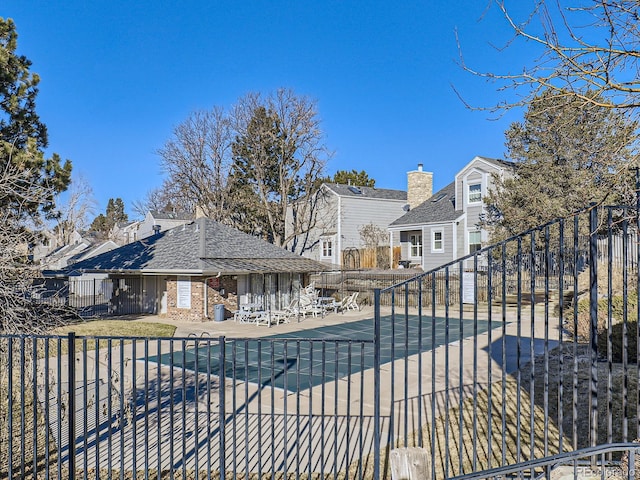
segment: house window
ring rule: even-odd
[[[332,240],[330,239],[323,239],[321,243],[322,253],[322,257],[332,257]]]
[[[435,252],[442,252],[443,250],[443,232],[440,230],[436,230],[438,231],[433,231],[432,242],[432,251]]]
[[[469,253],[471,254],[481,249],[482,248],[481,243],[481,232],[479,231],[472,231],[470,232],[469,233]]]
[[[410,237],[410,249],[411,257],[422,257],[422,234],[411,234]]]
[[[468,190],[468,203],[476,203],[480,202],[482,197],[481,184],[470,184]]]

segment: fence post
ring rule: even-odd
[[[225,457],[226,453],[225,430],[226,417],[225,406],[226,399],[225,396],[225,388],[226,384],[225,371],[226,366],[225,337],[223,336],[218,337],[219,349],[219,416],[219,451],[220,473],[220,479],[223,480],[226,478],[226,468]]]
[[[380,342],[380,296],[381,292],[380,288],[375,288],[374,291],[374,379],[374,443],[374,480],[380,480],[380,447],[381,443],[380,432],[380,424],[381,420],[380,413]]]
[[[429,458],[429,454],[425,449],[417,447],[404,447],[406,448],[395,449],[390,452],[391,475],[392,480],[431,480],[431,471]]]
[[[75,443],[75,425],[76,405],[75,398],[76,394],[75,381],[75,332],[69,332],[68,337],[68,418],[68,452],[69,480],[75,480],[75,458],[76,454]]]
[[[590,321],[591,374],[590,383],[590,446],[594,447],[597,445],[598,421],[598,399],[597,395],[598,357],[598,293],[597,260],[597,233],[598,209],[592,202],[590,211],[589,224],[589,253],[590,275],[589,311]]]

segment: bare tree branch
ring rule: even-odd
[[[532,50],[541,52],[517,73],[484,71],[473,68],[466,64],[459,41],[460,63],[463,68],[474,75],[494,81],[498,84],[498,91],[513,90],[521,96],[515,100],[506,100],[484,110],[497,111],[527,105],[544,91],[568,92],[596,106],[634,111],[640,104],[640,34],[640,5],[637,1],[625,0],[583,0],[578,7],[563,6],[559,0],[537,0],[527,19],[521,23],[514,18],[505,0],[496,0],[493,4],[498,8],[513,33],[504,48],[508,48],[516,42],[526,42]]]

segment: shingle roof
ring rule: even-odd
[[[514,163],[510,161],[499,159],[497,159],[481,156],[476,157],[478,158],[493,164],[501,168],[512,168],[514,167]]]
[[[258,238],[206,218],[200,218],[191,223],[168,230],[72,265],[74,269],[87,271],[134,272],[174,271],[177,275],[181,272],[200,272],[204,274],[215,272],[231,273],[270,272],[305,272],[327,270],[326,266],[283,249]]]
[[[357,197],[406,201],[407,197],[407,192],[402,190],[382,189],[370,187],[359,186],[355,187],[343,184],[329,183],[324,183],[325,186],[340,196]]]
[[[423,203],[412,209],[404,215],[391,223],[389,227],[420,224],[446,222],[453,221],[461,216],[463,212],[455,209],[455,183],[454,181],[437,192],[431,197]]]
[[[168,212],[162,212],[153,210],[149,212],[154,219],[159,220],[164,219],[177,220],[193,220],[193,215],[184,213]]]

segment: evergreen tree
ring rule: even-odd
[[[59,155],[55,154],[45,159],[44,150],[48,145],[47,130],[36,112],[36,99],[38,92],[39,76],[30,71],[31,63],[26,57],[16,53],[18,37],[14,22],[0,17],[0,169],[12,168],[19,172],[20,181],[14,185],[12,194],[0,197],[0,207],[19,216],[21,221],[28,217],[35,219],[42,213],[49,217],[54,217],[56,213],[54,197],[59,193],[65,191],[70,181],[71,163],[68,159],[63,163]],[[28,191],[33,188],[41,189],[41,194],[35,202]]]
[[[125,208],[123,200],[119,198],[114,199],[110,197],[106,209],[106,214],[99,214],[94,220],[91,225],[90,230],[101,234],[105,238],[108,236],[110,231],[116,224],[126,222],[128,221],[128,216],[125,212]]]
[[[558,218],[567,216],[592,202],[600,203],[633,205],[634,178],[629,168],[636,165],[637,122],[631,120],[627,115],[608,108],[584,102],[580,97],[566,92],[561,93],[547,92],[538,97],[530,104],[523,121],[513,123],[506,133],[507,158],[514,162],[513,173],[494,179],[494,186],[485,199],[487,207],[486,225],[492,233],[492,240],[497,241]]]
[[[39,270],[29,262],[25,246],[33,244],[37,236],[34,230],[43,224],[42,219],[58,217],[54,199],[56,195],[66,189],[70,181],[71,164],[68,160],[63,163],[57,153],[46,159],[43,151],[48,145],[47,131],[36,111],[36,99],[38,91],[39,77],[30,71],[31,63],[25,56],[17,55],[17,34],[14,21],[0,17],[0,332],[21,333],[31,333],[45,330],[63,321],[63,316],[54,307],[34,304],[30,298],[34,278],[40,276]]]
[[[334,177],[329,176],[324,179],[323,182],[330,183],[335,183],[349,185],[369,187],[375,187],[375,179],[369,177],[366,171],[359,171],[352,169],[351,171],[339,170],[332,176]]]

